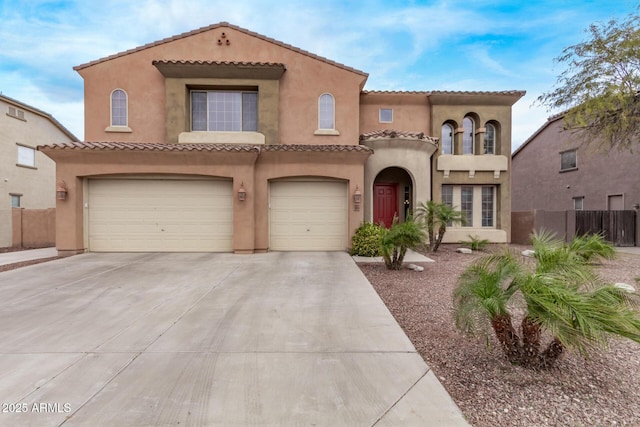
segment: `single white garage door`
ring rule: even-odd
[[[130,179],[89,180],[88,230],[89,236],[89,250],[99,252],[223,252],[232,251],[233,224],[232,191],[232,181],[212,180]]]
[[[306,182],[294,181],[278,181],[270,183],[270,249],[286,251],[311,250],[324,251],[345,250],[347,246],[347,219],[348,215],[347,196],[347,185],[343,182],[310,181]]]

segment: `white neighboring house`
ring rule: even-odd
[[[79,141],[76,137],[50,114],[6,96],[0,93],[0,247],[12,246],[12,208],[39,209],[56,208],[55,193],[56,189],[55,176],[55,163],[48,157],[36,150],[38,144]]]

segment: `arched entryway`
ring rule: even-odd
[[[380,172],[376,177],[373,184],[373,222],[377,224],[383,224],[388,228],[392,223],[394,216],[397,216],[401,222],[410,214],[413,207],[413,181],[410,175],[405,169],[398,167],[388,167]]]

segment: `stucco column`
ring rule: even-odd
[[[56,183],[63,181],[68,189],[67,193],[66,200],[56,200],[56,247],[60,256],[68,256],[85,252],[83,229],[83,211],[84,191],[83,180],[72,173],[61,174],[57,173]]]

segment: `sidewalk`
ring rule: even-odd
[[[615,248],[616,252],[623,253],[631,254],[640,255],[640,247],[617,247]]]
[[[49,248],[33,249],[29,250],[17,251],[2,253],[0,253],[0,265],[4,265],[33,260],[54,257],[58,256],[58,251],[54,246]]]

